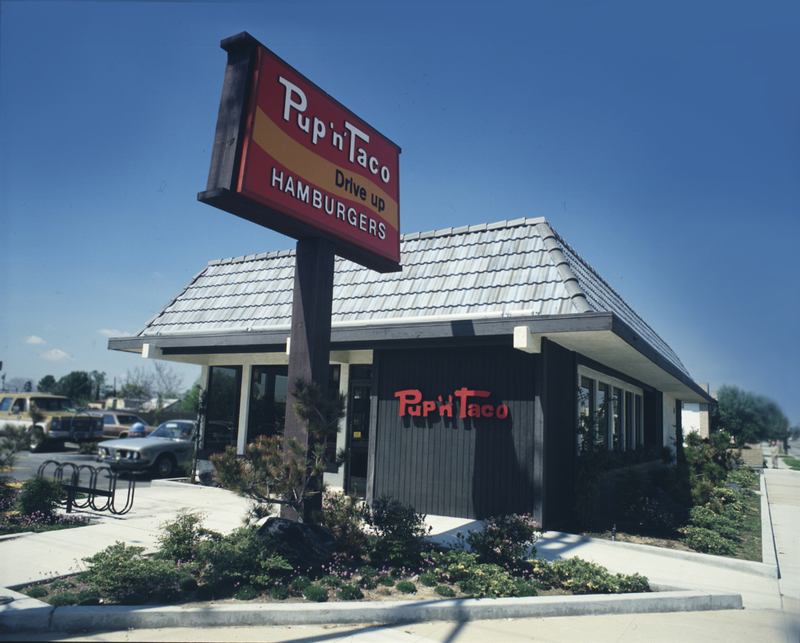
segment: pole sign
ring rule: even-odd
[[[198,194],[198,199],[249,220],[298,239],[321,237],[332,240],[339,255],[381,272],[400,270],[399,195],[399,148],[246,33],[223,41],[221,46],[229,53],[207,191]]]

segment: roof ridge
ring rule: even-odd
[[[592,265],[588,262],[565,240],[551,227],[551,231],[558,242],[569,250],[581,263],[594,277],[612,292],[634,317],[653,333],[673,355],[686,371],[685,367],[675,351],[670,346],[653,328],[620,294],[616,289],[611,286],[609,282],[602,277]]]
[[[546,249],[549,253],[563,281],[571,300],[580,313],[595,312],[589,303],[586,295],[562,250],[559,244],[559,237],[548,223],[543,220],[534,225]]]
[[[546,222],[545,218],[541,217],[531,218],[522,217],[514,220],[503,220],[492,223],[484,223],[472,225],[466,225],[455,228],[451,227],[420,232],[408,233],[401,235],[401,241],[410,241],[420,239],[425,239],[435,237],[452,236],[471,233],[507,229],[529,225],[534,226],[539,223]]]

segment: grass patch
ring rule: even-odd
[[[800,471],[800,460],[792,456],[787,455],[780,456],[787,465],[793,470]]]

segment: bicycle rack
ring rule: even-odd
[[[43,477],[49,465],[55,465],[55,471],[52,478],[67,491],[66,508],[67,513],[71,513],[73,507],[81,509],[90,508],[97,512],[108,511],[115,515],[123,515],[129,512],[132,507],[135,490],[135,481],[132,477],[128,481],[127,495],[124,506],[119,510],[115,505],[116,493],[119,473],[115,473],[108,467],[94,467],[86,464],[78,465],[68,462],[63,464],[53,460],[47,460],[40,466],[37,473],[37,477]],[[108,489],[97,488],[101,473],[105,473],[108,480]],[[89,475],[88,485],[83,487],[80,483],[81,472],[87,471]],[[68,482],[63,482],[66,468],[71,469]],[[86,494],[86,499],[77,499],[77,493]],[[103,504],[98,505],[98,496],[106,499]]]

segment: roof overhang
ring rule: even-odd
[[[461,317],[413,318],[378,322],[363,322],[333,323],[331,334],[331,351],[371,350],[446,343],[473,343],[513,345],[514,328],[526,326],[534,336],[546,338],[597,363],[686,402],[706,403],[715,401],[680,368],[665,358],[612,312],[549,316],[529,315],[492,315],[481,317]],[[116,338],[109,339],[109,349],[138,353],[152,350],[162,359],[202,364],[206,355],[285,352],[291,328],[286,326],[235,332],[163,335]]]

